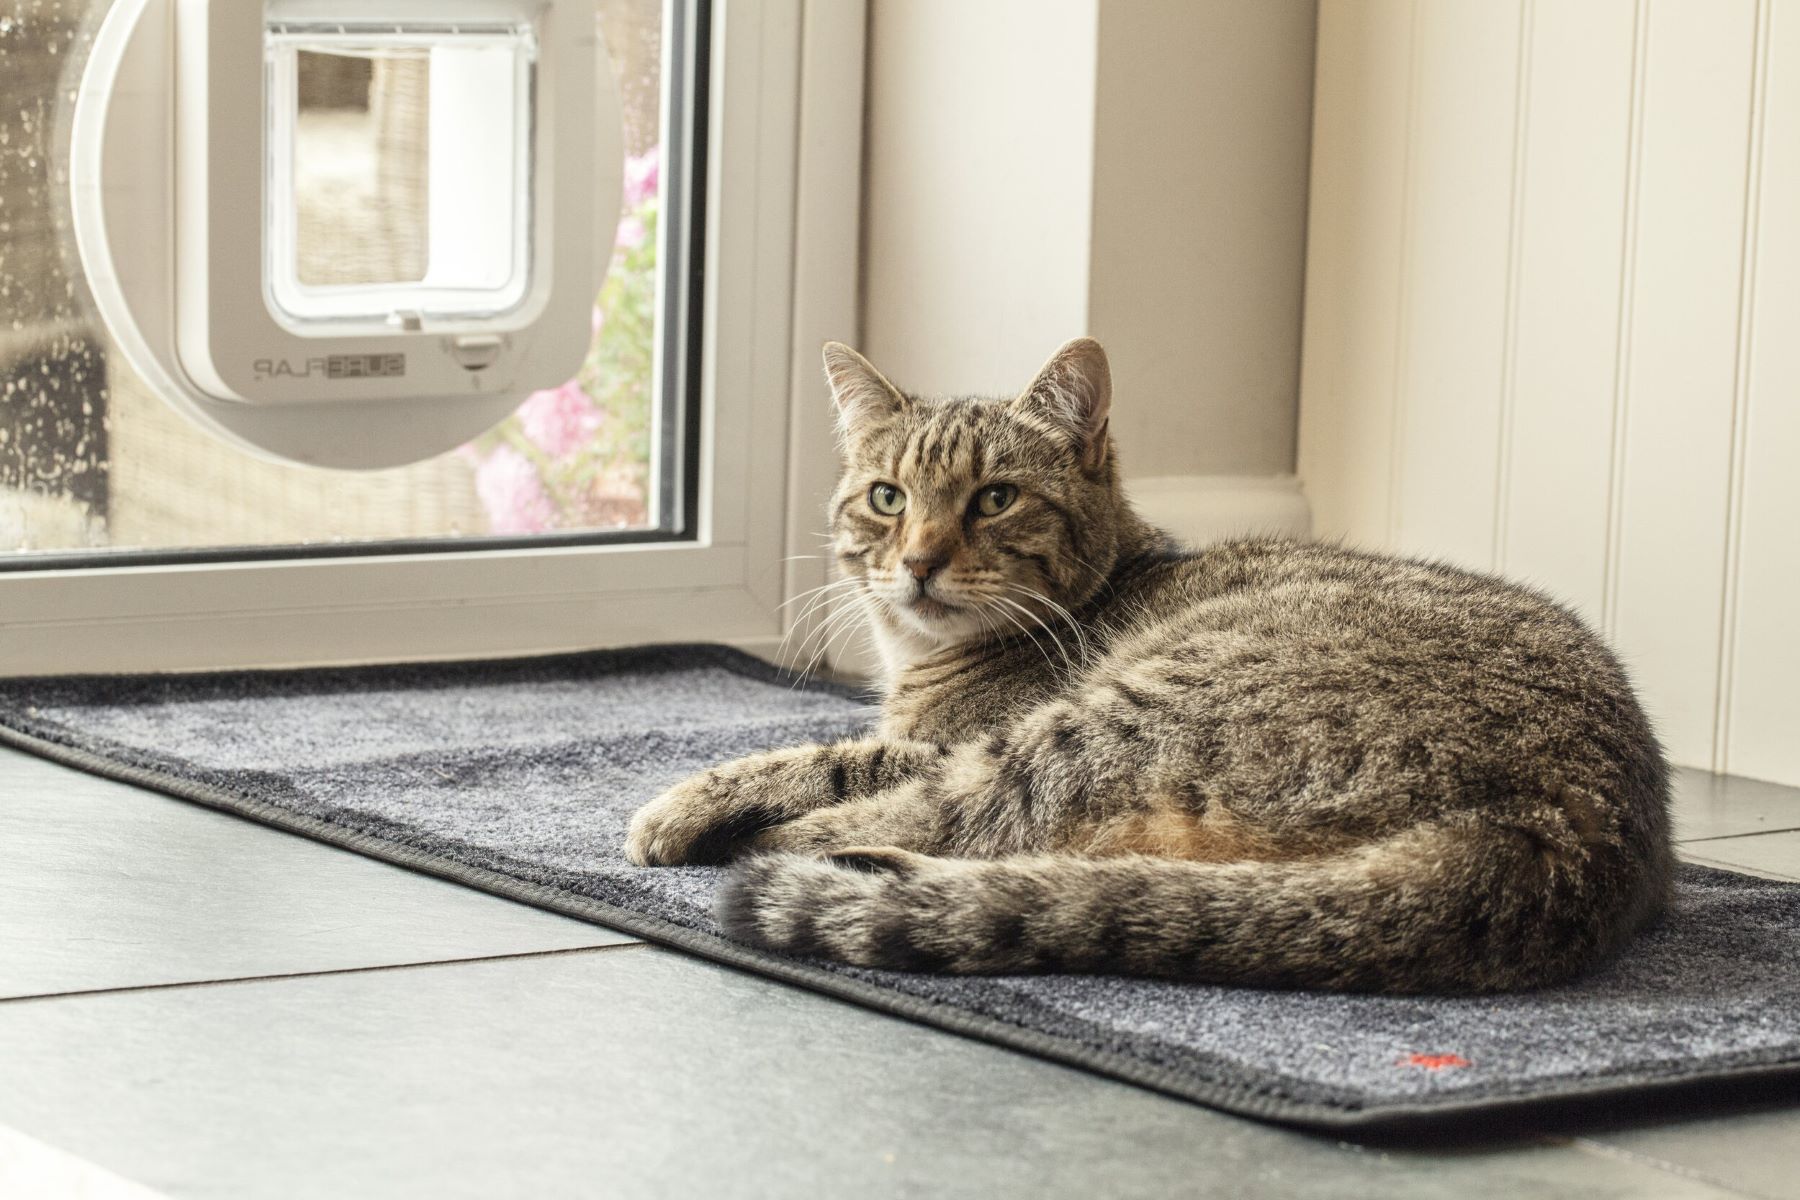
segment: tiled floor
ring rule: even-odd
[[[711,965],[600,930],[0,748],[0,1197],[517,1195],[676,1196],[1308,1196],[1800,1197],[1800,1095],[1710,1109],[1490,1132],[1478,1141],[1343,1142],[1246,1121]],[[1680,830],[1692,858],[1800,879],[1800,791],[1688,772],[1680,779]]]

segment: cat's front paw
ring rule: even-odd
[[[632,863],[642,866],[693,865],[716,865],[727,861],[743,849],[756,834],[783,819],[780,814],[745,798],[732,775],[714,768],[679,783],[644,806],[630,819],[624,853]]]

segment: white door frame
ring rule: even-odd
[[[824,561],[784,558],[813,553],[832,470],[829,405],[816,360],[823,339],[855,337],[865,0],[716,0],[712,23],[700,481],[696,541],[657,545],[555,546],[503,550],[0,572],[0,675],[210,669],[515,655],[654,641],[713,640],[773,652],[787,630],[783,599],[825,579]]]

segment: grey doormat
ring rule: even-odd
[[[718,868],[635,869],[619,853],[628,815],[666,785],[708,764],[776,745],[841,737],[865,728],[874,711],[847,688],[800,686],[767,664],[721,647],[689,645],[486,663],[154,677],[100,677],[0,681],[0,740],[71,764],[973,1037],[982,1038],[1250,1116],[1314,1126],[1388,1126],[1575,1099],[1600,1102],[1683,1084],[1758,1081],[1800,1070],[1800,887],[1685,866],[1674,912],[1618,961],[1573,986],[1530,994],[1469,998],[1396,998],[1247,990],[1110,977],[941,977],[881,972],[778,957],[726,942],[709,916]]]

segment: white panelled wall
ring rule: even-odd
[[[1800,300],[1800,0],[1324,0],[1320,9],[1298,464],[1320,534],[1495,570],[1546,588],[1604,628],[1630,666],[1675,761],[1800,785]]]

